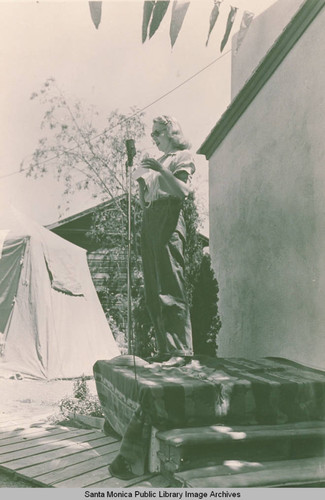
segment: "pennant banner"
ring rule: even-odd
[[[169,5],[170,1],[163,1],[159,0],[157,1],[156,1],[153,9],[149,32],[149,38],[153,38],[152,37],[159,27],[161,22],[165,15]]]
[[[155,3],[155,1],[154,0],[152,1],[146,1],[144,2],[143,13],[142,34],[142,43],[146,42],[148,32],[148,28],[149,24],[152,14]]]
[[[214,6],[210,15],[210,23],[208,36],[206,42],[206,46],[208,45],[209,39],[212,31],[214,27],[216,22],[219,15],[219,9],[221,2],[222,1],[215,1]]]
[[[222,52],[224,48],[227,43],[233,24],[235,19],[238,8],[236,7],[232,7],[232,5],[228,16],[228,17],[226,29],[223,39],[221,43],[220,50]]]
[[[93,22],[97,30],[101,20],[102,6],[102,2],[100,1],[90,1],[89,4],[91,16]]]
[[[244,11],[241,23],[239,32],[237,37],[236,48],[235,53],[237,53],[242,42],[247,33],[247,31],[254,17],[254,13],[253,13],[249,11]]]
[[[170,27],[170,34],[171,46],[173,47],[175,43],[183,23],[186,14],[189,7],[190,3],[189,1],[182,1],[174,0],[172,10],[171,22]]]

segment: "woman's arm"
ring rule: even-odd
[[[170,171],[166,169],[156,160],[151,158],[147,158],[142,161],[142,166],[149,169],[154,170],[160,173],[169,189],[170,193],[176,197],[183,199],[189,194],[189,189],[186,183],[188,176],[187,172],[181,172],[178,174],[178,178]]]

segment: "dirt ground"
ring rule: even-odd
[[[73,380],[55,380],[49,381],[25,379],[20,380],[16,380],[0,378],[0,422],[11,419],[23,420],[27,426],[35,422],[54,423],[63,419],[59,409],[59,401],[66,396],[73,396]],[[33,487],[30,483],[6,473],[0,470],[0,488],[24,488]],[[94,380],[88,380],[87,384],[91,393],[95,395],[97,394],[96,388]]]
[[[1,396],[0,407],[0,415],[10,415],[11,417],[20,416],[26,416],[26,418],[34,418],[38,416],[42,416],[47,414],[50,416],[59,412],[58,402],[64,397],[73,395],[73,386],[74,380],[53,380],[49,381],[25,379],[20,380],[4,379],[0,379],[0,392]],[[92,379],[87,381],[87,384],[91,393],[97,395],[94,379]]]

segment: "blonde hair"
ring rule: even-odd
[[[153,119],[153,122],[157,124],[162,125],[166,128],[167,134],[172,143],[174,147],[180,150],[188,149],[191,145],[185,138],[182,131],[180,125],[176,119],[170,116],[166,115],[162,115]]]

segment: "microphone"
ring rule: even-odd
[[[133,166],[133,159],[136,153],[135,144],[135,143],[134,139],[128,139],[124,142],[126,142],[127,158],[127,166],[129,167]]]

